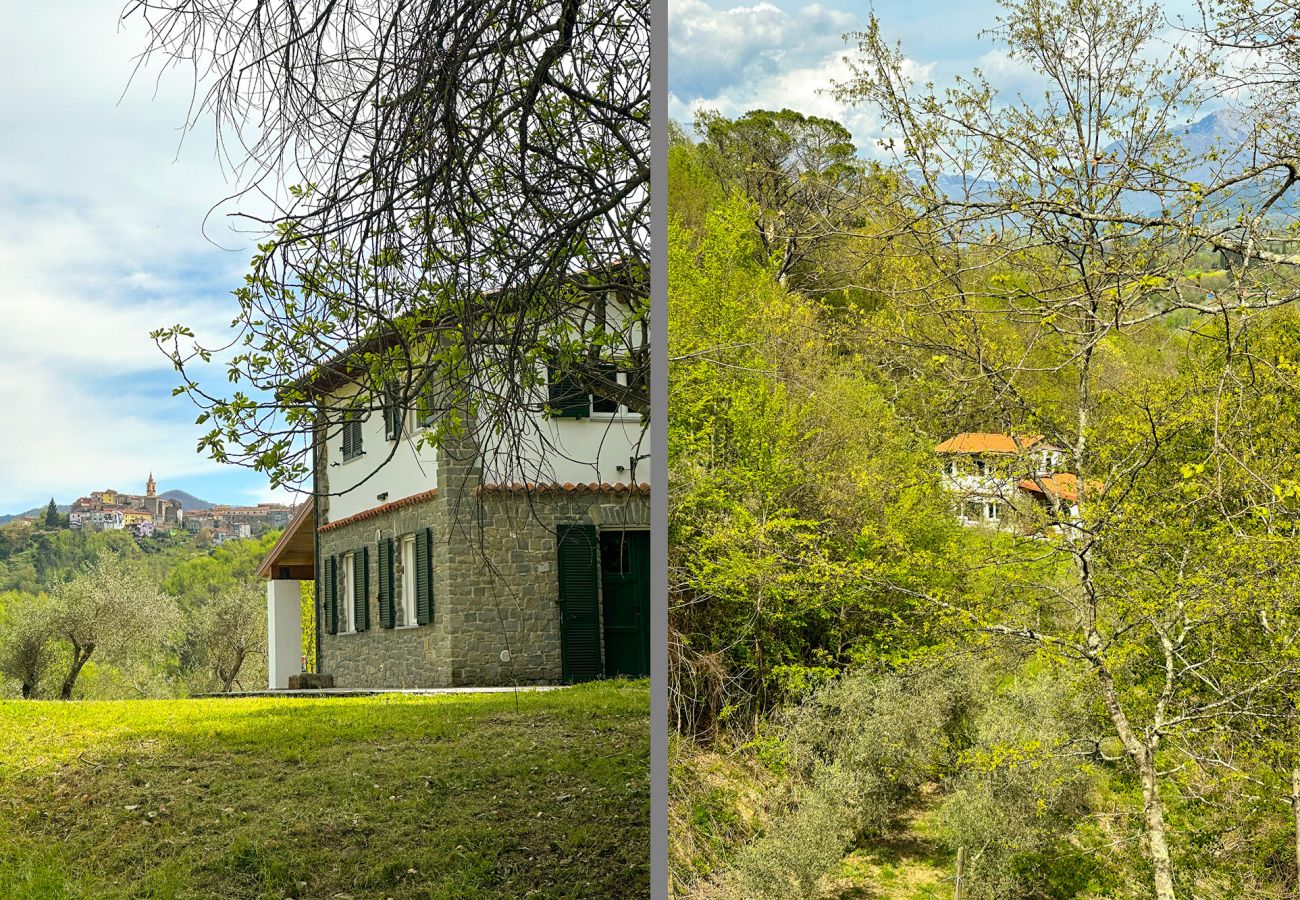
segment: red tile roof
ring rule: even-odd
[[[651,487],[648,483],[633,484],[611,483],[515,483],[504,484],[484,483],[476,487],[476,494],[543,493],[547,492],[568,493],[591,493],[648,495]],[[438,493],[436,488],[320,525],[317,532],[325,532],[377,517],[393,510],[425,502],[434,499]]]
[[[968,432],[958,434],[942,442],[935,447],[935,453],[979,453],[1016,454],[1043,441],[1043,435],[1030,435],[1014,436],[998,433]]]
[[[1042,495],[1049,494],[1071,502],[1078,502],[1078,477],[1072,473],[1060,473],[1053,475],[1041,476],[1037,479],[1024,479],[1019,482],[1019,487],[1026,491]],[[1098,481],[1088,481],[1088,491],[1095,493],[1101,490],[1102,484]]]
[[[319,526],[317,532],[327,532],[347,525],[377,517],[390,511],[426,502],[436,497],[438,492],[436,488],[372,508]]]

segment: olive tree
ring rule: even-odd
[[[4,596],[0,614],[0,673],[20,682],[21,696],[25,699],[31,699],[37,696],[41,680],[53,661],[51,603],[47,596],[12,592]]]
[[[55,590],[52,630],[55,636],[69,647],[68,667],[60,685],[60,699],[71,699],[79,676],[86,663],[94,656],[123,663],[161,646],[174,629],[178,619],[175,601],[159,589],[152,576],[140,562],[107,551],[101,553],[86,570]]]
[[[236,585],[220,590],[201,603],[191,615],[189,625],[198,660],[220,682],[222,692],[229,692],[237,684],[249,661],[259,656],[265,657],[267,646],[267,628],[266,595],[262,582],[246,580]]]

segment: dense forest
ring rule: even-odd
[[[198,693],[266,688],[266,589],[255,571],[280,533],[213,546],[202,536],[178,531],[138,538],[125,531],[84,532],[17,519],[0,527],[0,688],[5,696],[33,699],[108,699],[187,696]],[[304,591],[304,656],[312,660],[311,595]]]
[[[1300,560],[1300,309],[1300,258],[1289,255],[1294,136],[1274,92],[1248,110],[1255,156],[1243,163],[1239,146],[1192,147],[1180,135],[1223,95],[1216,55],[1226,30],[1174,48],[1160,46],[1161,9],[1105,0],[1009,3],[992,36],[1048,85],[1047,99],[1005,96],[978,75],[946,91],[909,81],[904,51],[885,42],[874,18],[859,36],[852,83],[826,87],[874,112],[891,141],[862,149],[840,123],[790,110],[756,110],[733,119],[708,113],[674,132],[669,162],[671,869],[674,895],[699,898],[872,897],[1290,897],[1300,892],[1300,612],[1295,571]],[[966,519],[936,446],[959,433],[996,434],[1060,449],[1055,474],[1023,476],[1044,502],[993,523]]]

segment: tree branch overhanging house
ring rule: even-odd
[[[295,386],[316,408],[311,494],[259,570],[268,581],[270,687],[284,689],[301,669],[300,581],[315,581],[317,672],[330,676],[335,687],[402,688],[573,682],[608,676],[649,675],[649,441],[642,414],[540,359],[531,382],[514,386],[521,426],[504,442],[492,424],[475,420],[476,392],[501,389],[458,374],[450,386],[432,348],[445,338],[433,323],[390,342],[378,334]],[[380,393],[355,359],[399,345],[412,357],[407,384]],[[599,317],[603,329],[625,316],[631,327],[644,327],[614,296]],[[625,376],[613,360],[608,377],[626,391]]]

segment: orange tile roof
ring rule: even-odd
[[[1078,502],[1078,477],[1072,473],[1060,473],[1053,475],[1041,476],[1037,479],[1024,479],[1019,482],[1019,487],[1024,490],[1039,494],[1049,494],[1071,502]],[[1102,486],[1101,482],[1093,480],[1088,482],[1088,488],[1090,492],[1095,493],[1101,490]]]
[[[1033,435],[1013,436],[999,433],[965,432],[956,435],[940,443],[934,448],[936,453],[983,453],[1016,454],[1037,444],[1043,440],[1043,435]]]

